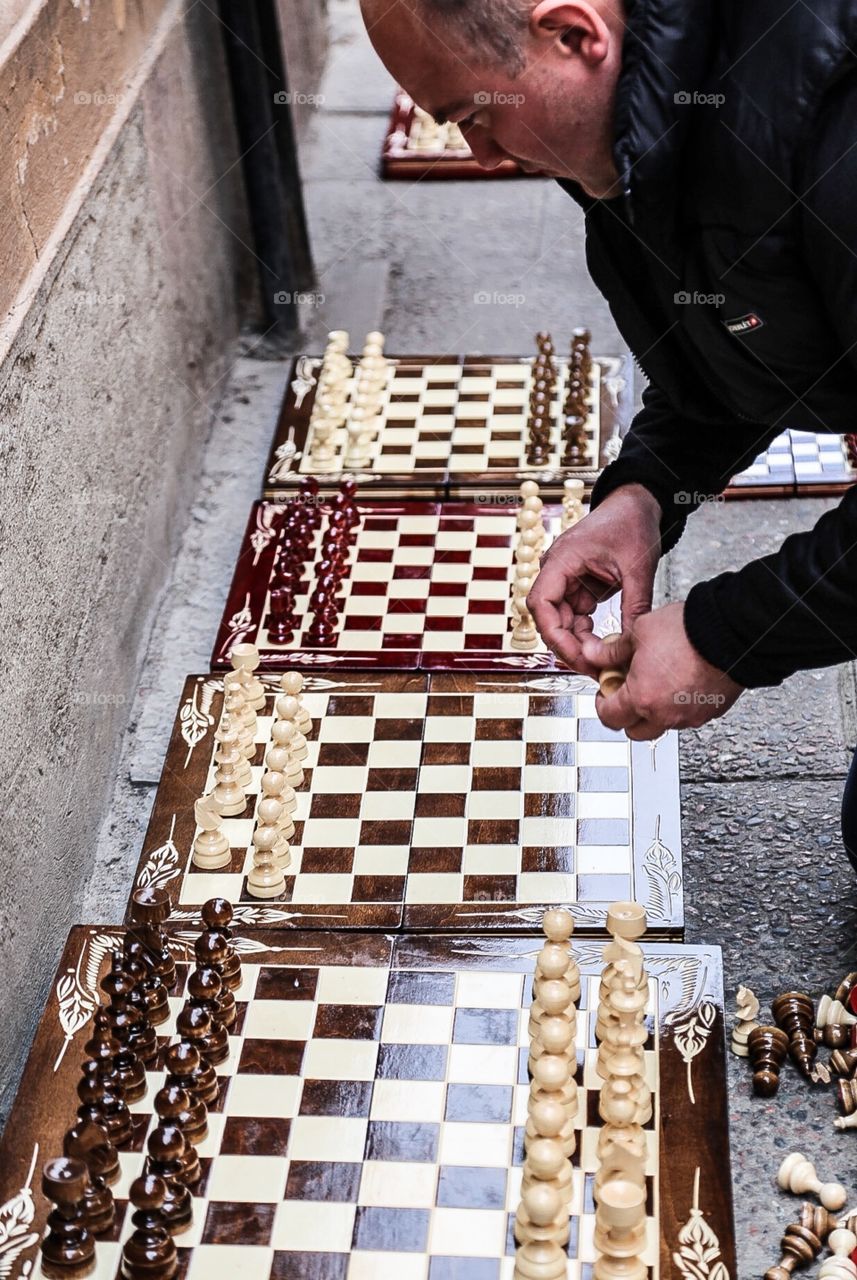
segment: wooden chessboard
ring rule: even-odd
[[[527,176],[514,160],[503,160],[494,169],[485,169],[478,162],[458,130],[447,126],[438,126],[418,108],[404,90],[397,89],[381,155],[381,176],[385,178],[417,180],[450,178],[454,179],[520,177]]]
[[[204,1177],[195,1189],[193,1225],[176,1239],[183,1280],[513,1280],[513,1217],[520,1193],[523,1125],[527,1114],[527,1024],[533,966],[542,938],[398,937],[255,931],[236,938],[244,965],[229,1058],[217,1068],[222,1087],[199,1151]],[[736,1275],[728,1142],[720,950],[653,943],[643,947],[650,976],[649,1040],[645,1048],[647,1079],[653,1090],[654,1116],[648,1128],[649,1280],[698,1280],[705,1275]],[[0,1148],[0,1273],[12,1280],[41,1278],[38,1244],[49,1208],[40,1191],[41,1166],[61,1151],[63,1135],[74,1119],[83,1049],[111,950],[123,943],[122,929],[78,926],[70,934]],[[603,946],[585,940],[576,947],[583,977],[578,1046],[579,1100],[567,1280],[591,1278],[598,1115],[593,1017]],[[143,1149],[162,1072],[153,1071],[145,1098],[133,1104],[134,1130],[116,1185],[117,1224],[110,1238],[98,1241],[95,1280],[119,1280],[121,1244],[129,1233],[128,1188],[143,1167]],[[169,1021],[158,1028],[162,1044],[174,1032],[194,931],[170,935],[180,974]]]
[[[558,376],[553,399],[554,445],[545,466],[527,464],[527,424],[533,357],[413,355],[389,358],[379,428],[370,447],[368,467],[357,471],[346,465],[347,426],[338,431],[333,471],[321,471],[313,457],[312,415],[321,358],[302,355],[294,360],[265,475],[264,496],[277,499],[294,493],[302,476],[315,475],[324,493],[334,491],[343,475],[355,474],[363,494],[445,498],[516,489],[524,478],[536,478],[546,496],[560,496],[564,479],[576,475],[590,488],[603,468],[617,453],[633,412],[633,367],[629,357],[593,357],[588,404],[588,458],[584,467],[562,467],[562,411],[569,361],[557,358]],[[349,405],[354,378],[348,385]]]
[[[270,593],[275,582],[279,557],[287,555],[285,539],[287,505],[264,502],[253,505],[212,656],[212,667],[228,666],[233,645],[247,641],[258,646],[263,670],[283,670],[295,665],[315,669],[411,669],[524,671],[557,669],[557,661],[540,639],[531,652],[512,648],[511,590],[520,499],[516,492],[497,496],[491,504],[358,502],[360,521],[342,584],[337,632],[332,644],[320,647],[306,634],[313,617],[307,606],[315,584],[315,570],[329,506],[323,502],[321,528],[315,534],[295,608],[298,626],[289,642],[279,642],[269,633]],[[596,631],[620,630],[616,598],[596,612]],[[543,510],[548,545],[561,530],[561,508],[547,505]]]
[[[457,675],[438,673],[306,676],[302,700],[313,721],[298,799],[285,893],[263,902],[247,893],[257,801],[280,686],[276,677],[263,677],[268,699],[258,718],[253,776],[245,812],[222,820],[233,853],[230,865],[218,871],[199,870],[190,860],[197,828],[193,803],[213,786],[215,737],[223,705],[222,676],[187,677],[135,879],[135,888],[153,884],[168,890],[174,923],[198,922],[201,904],[218,895],[231,901],[242,924],[278,928],[499,929],[506,933],[531,930],[548,906],[569,905],[581,932],[603,932],[608,905],[631,898],[646,906],[651,937],[682,937],[683,915],[677,736],[670,732],[654,744],[633,742],[602,725],[595,715],[595,683],[576,675]]]
[[[733,478],[726,492],[727,497],[835,496],[847,490],[857,479],[857,437],[793,430],[789,429],[778,435],[744,472]]]

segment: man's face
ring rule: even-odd
[[[615,77],[601,58],[595,70],[584,60],[570,54],[555,40],[525,33],[521,45],[526,67],[513,77],[503,67],[487,65],[487,56],[464,47],[459,35],[442,24],[431,28],[410,5],[392,0],[364,0],[364,15],[370,38],[389,71],[418,104],[440,121],[457,122],[479,163],[491,169],[507,158],[515,159],[524,170],[577,181],[592,194],[603,195],[614,171],[609,142]]]

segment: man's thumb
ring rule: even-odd
[[[635,621],[639,616],[651,612],[653,592],[653,575],[647,574],[627,576],[623,581],[621,597],[621,612],[623,631],[626,632],[631,630]]]
[[[626,631],[620,634],[612,634],[602,638],[592,635],[584,640],[582,646],[584,656],[588,662],[599,669],[614,668],[626,668],[631,662],[634,646],[632,633]]]

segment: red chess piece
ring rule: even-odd
[[[270,600],[270,611],[266,620],[266,628],[271,639],[278,644],[289,644],[293,638],[296,620],[294,612],[295,606],[295,597],[293,593],[288,587],[280,586],[271,591]]]

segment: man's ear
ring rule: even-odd
[[[531,13],[530,28],[533,35],[539,40],[552,43],[557,53],[566,57],[578,56],[591,65],[596,65],[605,59],[609,50],[609,29],[597,9],[587,0],[539,0]]]

